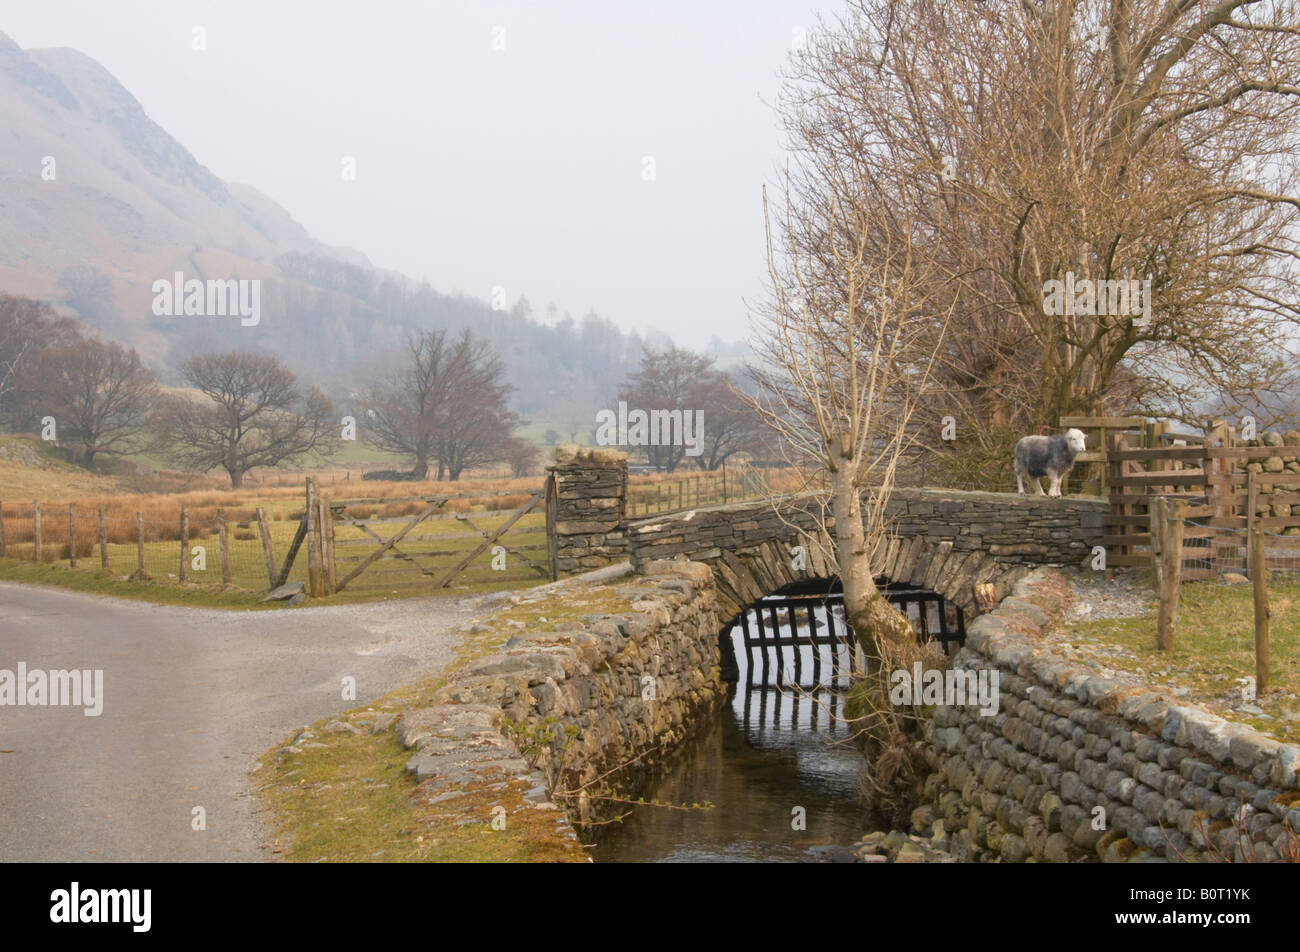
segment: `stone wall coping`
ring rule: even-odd
[[[900,488],[893,491],[891,500],[923,501],[976,502],[1029,509],[1085,508],[1104,513],[1110,510],[1109,500],[1099,497],[1077,496],[1054,499],[1050,497],[979,491],[970,491],[929,488]],[[780,495],[760,500],[746,500],[700,507],[689,510],[629,520],[624,524],[629,530],[655,524],[666,524],[689,521],[697,516],[720,513],[758,511],[779,511],[781,507],[794,508],[794,504],[805,502],[819,502],[827,498],[827,493],[809,492]]]
[[[895,489],[891,498],[909,502],[983,502],[992,505],[1044,510],[1083,509],[1110,512],[1110,503],[1106,499],[1090,496],[1071,496],[1056,500],[1045,496],[1021,496],[1017,493],[991,493],[957,489]],[[727,512],[774,511],[797,509],[798,503],[823,501],[827,497],[827,493],[787,493],[765,499],[742,499],[736,502],[717,503],[713,506],[699,506],[694,509],[626,520],[623,526],[633,532],[651,525],[664,525],[689,522],[698,516],[720,514]]]

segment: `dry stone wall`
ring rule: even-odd
[[[789,547],[818,532],[826,519],[817,496],[786,496],[770,501],[718,506],[633,521],[626,520],[627,474],[626,455],[618,451],[567,446],[556,450],[556,493],[554,521],[558,569],[567,572],[592,569],[630,558],[637,565],[667,558],[685,558],[718,564],[727,553],[739,557],[768,545],[780,552],[779,561],[789,561]],[[1007,567],[1080,563],[1102,544],[1107,504],[1104,500],[926,489],[895,489],[886,509],[896,541],[888,559],[896,581],[907,581],[919,571],[918,585],[931,568],[945,587],[926,585],[966,608],[973,599],[969,586],[982,567],[986,582],[1004,574]]]
[[[912,815],[913,828],[962,860],[1131,861],[1300,860],[1300,747],[1282,743],[1131,682],[1104,678],[1043,650],[1037,639],[1069,604],[1073,593],[1059,572],[1041,568],[1027,575],[995,610],[968,625],[966,645],[953,661],[958,668],[996,668],[1000,675],[1001,709],[993,717],[981,717],[975,707],[939,706],[926,726],[922,750],[933,771],[925,784],[925,801]]]
[[[708,567],[680,561],[649,564],[642,575],[613,586],[613,593],[627,609],[520,631],[494,653],[469,663],[436,693],[434,706],[404,715],[398,729],[408,747],[416,749],[406,767],[435,797],[452,798],[484,779],[527,779],[530,790],[526,799],[540,807],[562,806],[584,821],[603,814],[601,795],[634,796],[646,776],[699,724],[713,715],[724,701],[714,592]]]
[[[1102,543],[1106,502],[1092,499],[1055,499],[974,492],[926,490],[897,490],[887,509],[893,535],[873,560],[883,577],[937,592],[966,611],[975,607],[975,585],[989,583],[1000,600],[1031,568],[1044,564],[1075,564],[1091,558],[1093,547]],[[633,564],[674,557],[704,562],[714,567],[723,617],[729,619],[745,606],[791,582],[838,574],[825,558],[830,546],[821,527],[824,517],[813,497],[789,497],[771,502],[715,507],[628,523],[622,540]],[[805,561],[797,567],[790,552],[795,544],[805,547]]]
[[[972,620],[954,666],[998,671],[1000,704],[993,717],[980,716],[978,705],[934,707],[917,744],[931,771],[912,819],[913,831],[959,861],[1210,861],[1226,858],[1266,861],[1300,857],[1300,750],[1128,681],[1109,679],[1053,655],[1038,641],[1073,598],[1059,571],[1028,569],[994,611]],[[568,817],[592,819],[602,815],[600,796],[635,796],[645,778],[694,728],[714,715],[724,701],[717,574],[707,564],[675,560],[645,563],[641,574],[604,587],[616,596],[614,609],[558,623],[527,625],[492,654],[469,663],[438,692],[433,706],[406,713],[398,724],[423,795],[455,811],[457,799],[484,782],[510,784],[522,790],[529,809],[558,807],[556,836],[574,836]],[[584,596],[602,588],[575,579]]]
[[[1269,477],[1291,478],[1300,473],[1300,431],[1290,430],[1282,434],[1272,431],[1265,432],[1258,439],[1242,441],[1241,445],[1275,447],[1278,454],[1259,460],[1234,460],[1234,470],[1258,473],[1256,515],[1263,518],[1285,518],[1300,515],[1300,505],[1291,502],[1296,491],[1293,484],[1271,481]],[[1300,526],[1289,526],[1280,530],[1283,535],[1300,536]]]

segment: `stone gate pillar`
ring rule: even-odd
[[[613,449],[579,447],[570,443],[556,448],[556,465],[547,468],[555,480],[555,503],[548,515],[548,524],[556,550],[556,566],[559,571],[568,572],[601,567],[626,558],[625,522],[628,484],[627,454]]]

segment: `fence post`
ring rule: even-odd
[[[97,539],[100,550],[101,569],[108,570],[108,555],[106,534],[105,511],[103,506],[99,506],[97,512],[97,524],[98,528]]]
[[[271,539],[263,508],[257,506],[256,514],[268,578],[269,585],[275,587],[276,577]]]
[[[178,576],[180,582],[187,582],[188,574],[188,509],[182,505],[180,512],[180,560]]]
[[[1246,520],[1248,533],[1256,525],[1258,504],[1258,497],[1257,474],[1250,470],[1247,477],[1247,505]]]
[[[40,562],[41,558],[41,521],[39,500],[34,500],[33,505],[34,539],[34,561]]]
[[[329,505],[328,497],[326,497],[326,505],[325,510],[328,522],[328,578],[330,594],[334,594],[336,588],[337,576],[335,557],[335,529],[332,510]]]
[[[218,528],[220,564],[221,568],[223,585],[229,585],[231,581],[229,557],[228,536],[227,524],[223,508],[218,508],[216,514]]]
[[[144,548],[142,512],[137,511],[136,515],[137,531],[137,570],[143,577],[144,569]]]
[[[1203,469],[1206,474],[1207,498],[1213,519],[1220,520],[1220,525],[1228,525],[1230,519],[1235,513],[1235,505],[1224,501],[1224,497],[1232,498],[1235,488],[1229,481],[1235,468],[1232,458],[1214,454],[1215,449],[1230,449],[1231,435],[1224,419],[1215,419],[1205,440],[1205,454],[1203,460]],[[1211,570],[1215,576],[1220,576],[1226,571],[1232,549],[1231,543],[1232,535],[1231,531],[1217,530],[1212,540],[1212,553]]]
[[[1148,519],[1149,527],[1152,581],[1154,590],[1158,595],[1162,590],[1163,558],[1163,530],[1165,522],[1164,515],[1165,498],[1161,496],[1154,496],[1148,504]]]
[[[318,499],[322,557],[322,570],[324,593],[329,596],[334,593],[336,581],[336,571],[334,561],[334,530],[328,495],[320,494]]]
[[[1267,556],[1264,546],[1264,535],[1261,527],[1256,523],[1249,531],[1249,547],[1250,575],[1253,585],[1256,694],[1261,697],[1268,689],[1269,677],[1269,611],[1267,585],[1268,579]]]
[[[75,529],[74,511],[73,504],[70,503],[68,510],[68,524],[69,554],[70,568],[76,568],[76,552]]]
[[[306,481],[306,514],[308,522],[307,531],[308,557],[308,581],[309,593],[313,598],[320,597],[323,593],[322,556],[320,545],[320,534],[319,513],[317,508],[318,500],[313,479],[309,477]]]
[[[4,557],[6,554],[6,547],[4,531],[3,504],[4,503],[0,502],[0,557]]]
[[[1163,525],[1161,531],[1162,561],[1160,602],[1158,620],[1158,649],[1164,651],[1173,650],[1175,638],[1180,596],[1183,533],[1187,504],[1185,499],[1166,499],[1162,508]]]
[[[549,571],[551,581],[556,581],[558,577],[558,539],[556,527],[558,495],[556,474],[552,471],[548,474],[545,482],[544,497]]]
[[[1110,507],[1110,514],[1115,519],[1112,530],[1115,535],[1122,537],[1126,535],[1134,534],[1134,528],[1126,518],[1132,515],[1133,507],[1119,503],[1116,480],[1122,475],[1122,462],[1113,455],[1123,448],[1122,434],[1108,433],[1102,429],[1103,447],[1106,453],[1103,482]],[[1122,541],[1116,545],[1115,555],[1126,557],[1131,553],[1131,548]],[[1106,580],[1111,581],[1114,577],[1114,569],[1108,559],[1106,571]],[[1148,516],[1149,532],[1154,544],[1154,529],[1150,528],[1152,517],[1152,508],[1148,503]]]

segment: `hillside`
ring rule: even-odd
[[[360,252],[326,246],[312,237],[284,208],[250,186],[223,182],[145,113],[140,103],[100,64],[73,49],[22,49],[0,32],[0,239],[0,290],[48,300],[106,336],[136,347],[167,383],[177,383],[175,368],[184,357],[200,351],[235,348],[269,351],[346,403],[348,392],[381,368],[410,331],[421,329],[471,327],[496,346],[517,389],[513,404],[526,418],[558,427],[590,423],[595,408],[608,402],[631,363],[639,357],[642,340],[591,313],[582,320],[537,321],[523,300],[507,313],[472,298],[445,295],[400,275],[377,271]],[[243,328],[237,319],[155,317],[151,284],[180,271],[188,278],[262,278],[260,323]]]

